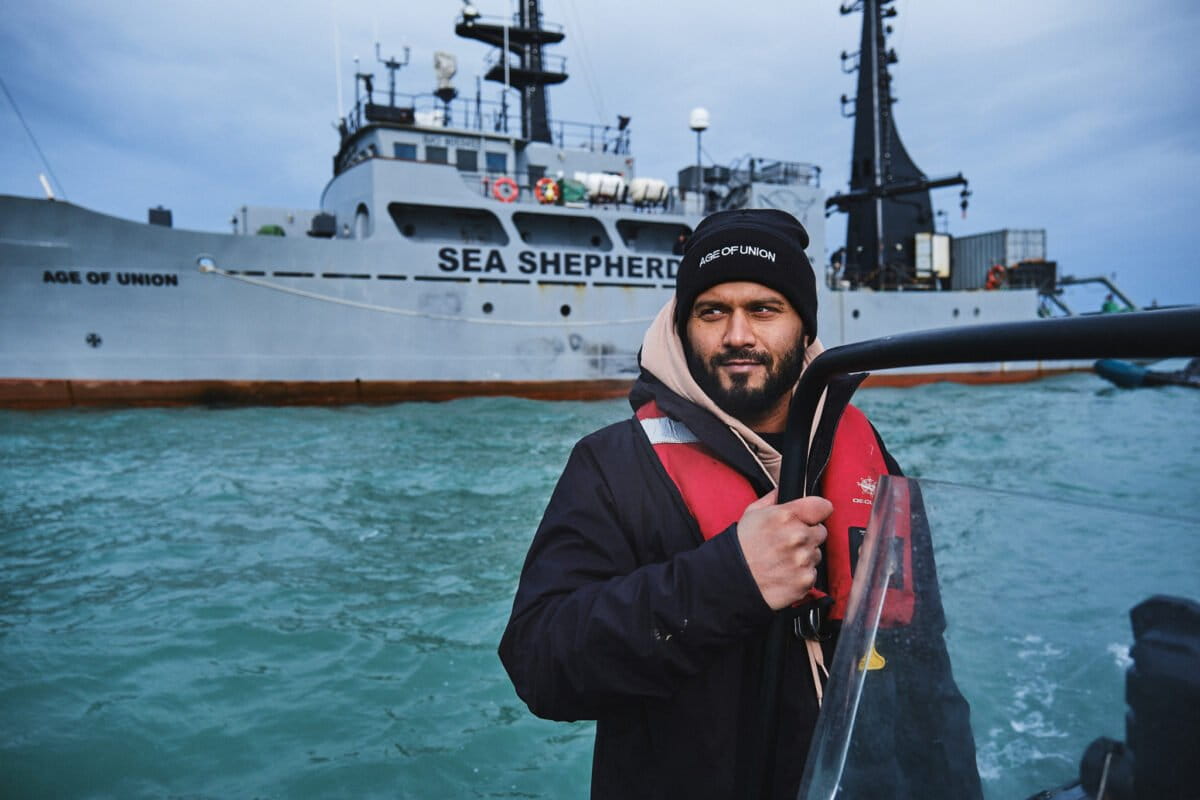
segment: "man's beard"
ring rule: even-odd
[[[782,396],[793,388],[803,370],[803,349],[798,345],[789,350],[778,362],[768,353],[751,349],[725,350],[712,357],[706,362],[684,343],[689,370],[701,388],[721,410],[742,421],[755,420],[774,408]],[[760,388],[749,388],[750,374],[735,374],[730,377],[732,385],[728,388],[722,385],[718,371],[721,366],[732,361],[753,361],[764,365],[767,371],[766,379]]]

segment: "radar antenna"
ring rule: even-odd
[[[381,56],[380,42],[375,42],[375,50],[377,61],[385,66],[389,74],[389,106],[395,106],[395,100],[396,73],[409,63],[410,49],[407,45],[404,48],[404,59],[402,62],[397,60],[395,56],[385,59]]]

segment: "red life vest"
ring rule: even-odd
[[[878,478],[888,470],[872,427],[860,410],[848,404],[839,421],[829,460],[820,478],[820,494],[831,502],[834,510],[824,524],[827,530],[824,557],[829,586],[828,591],[834,602],[829,616],[837,621],[844,618],[858,556],[869,520]],[[718,534],[740,519],[747,506],[759,497],[748,479],[722,461],[681,422],[665,416],[653,400],[637,409],[636,416],[660,460],[698,524],[705,541]],[[908,525],[904,525],[895,538],[898,552],[893,553],[896,568],[889,581],[881,621],[882,627],[893,627],[910,623],[914,604],[911,539]],[[824,595],[815,589],[810,596]]]

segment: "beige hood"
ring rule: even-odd
[[[672,391],[714,414],[738,435],[758,460],[774,484],[778,484],[782,457],[775,449],[741,422],[720,409],[702,390],[691,375],[687,365],[682,343],[674,323],[676,302],[673,297],[659,312],[644,336],[641,355],[641,365]],[[814,339],[804,354],[804,368],[825,349],[818,339]],[[814,419],[814,428],[821,415],[824,399],[823,394]]]

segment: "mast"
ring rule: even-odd
[[[892,288],[915,282],[915,234],[935,231],[929,189],[962,184],[961,204],[965,214],[969,192],[962,174],[935,179],[928,178],[913,162],[901,142],[893,117],[890,66],[898,61],[895,51],[888,49],[886,36],[892,31],[886,21],[898,15],[890,0],[858,0],[839,9],[843,15],[862,11],[863,21],[859,53],[842,55],[845,72],[858,71],[857,94],[853,101],[855,122],[849,192],[828,198],[825,206],[849,213],[842,277],[853,286]],[[850,102],[843,94],[843,113]]]
[[[522,88],[523,134],[534,141],[551,142],[549,127],[548,102],[544,83],[539,80],[529,80]],[[539,75],[543,74],[543,55],[541,43],[534,38],[524,43],[522,55],[522,66],[529,70],[531,74]],[[541,17],[537,0],[523,0],[520,7],[520,28],[539,32],[541,25]]]
[[[560,43],[566,36],[561,30],[544,30],[538,0],[521,0],[515,26],[482,21],[477,11],[469,5],[464,8],[462,18],[455,28],[457,35],[490,44],[500,49],[500,60],[490,68],[484,78],[514,86],[521,92],[522,120],[522,137],[528,140],[551,143],[546,86],[561,83],[567,79],[564,57],[557,57],[553,68],[543,50],[544,45]],[[509,62],[510,53],[518,56],[518,64],[514,67]]]

